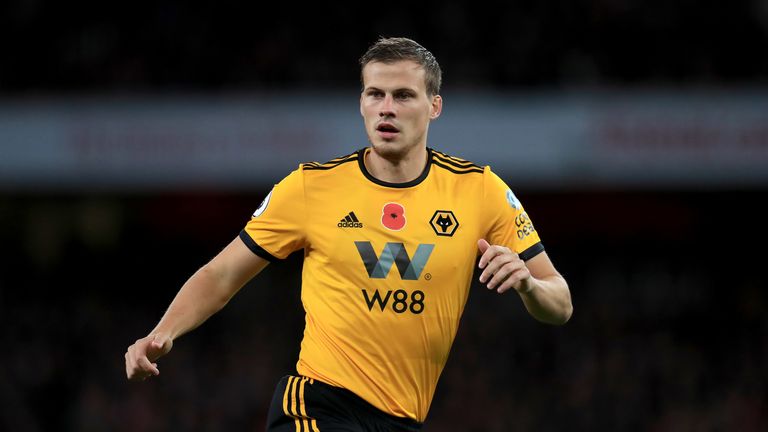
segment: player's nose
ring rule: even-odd
[[[379,113],[380,117],[393,117],[397,114],[395,113],[394,100],[392,95],[386,95],[382,101]]]

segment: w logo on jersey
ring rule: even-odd
[[[355,244],[364,264],[370,278],[384,279],[389,273],[393,263],[397,266],[398,272],[403,280],[418,280],[434,248],[434,244],[420,244],[412,258],[410,258],[403,244],[399,243],[387,242],[381,256],[377,256],[370,242],[366,241],[356,241]]]

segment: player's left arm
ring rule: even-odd
[[[513,289],[518,292],[530,314],[538,320],[546,323],[558,325],[566,323],[571,317],[573,310],[570,292],[566,281],[555,268],[544,250],[527,261],[523,261],[518,255],[507,247],[496,245],[490,245],[485,239],[479,239],[478,245],[481,255],[478,266],[483,270],[480,276],[480,282],[500,293]]]

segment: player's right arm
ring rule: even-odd
[[[127,379],[132,380],[142,380],[160,373],[155,361],[170,351],[175,339],[199,326],[212,315],[222,309],[241,287],[262,270],[270,262],[255,254],[246,246],[240,238],[236,238],[209,262],[192,275],[182,287],[157,325],[147,336],[138,340],[128,348],[125,357]]]

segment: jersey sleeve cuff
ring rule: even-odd
[[[519,252],[519,256],[523,261],[527,261],[544,251],[544,247],[542,243],[538,242],[520,253]]]
[[[240,238],[247,247],[256,255],[270,262],[274,262],[279,259],[268,252],[256,243],[246,231],[244,228],[239,235]]]

